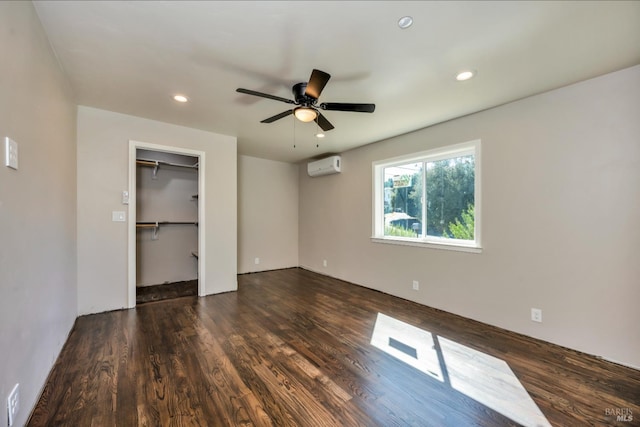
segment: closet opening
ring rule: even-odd
[[[200,256],[203,246],[202,219],[204,211],[202,207],[202,163],[204,154],[182,149],[138,143],[130,141],[129,266],[129,306],[174,298],[203,295],[203,288]]]

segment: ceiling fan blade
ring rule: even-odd
[[[334,126],[327,120],[325,116],[324,116],[319,112],[318,111],[318,115],[314,121],[318,124],[321,129],[326,132],[327,131],[334,129]]]
[[[271,123],[275,121],[288,116],[292,114],[294,110],[292,109],[268,118],[261,121],[261,123]]]
[[[266,98],[283,102],[291,104],[295,104],[295,101],[277,96],[264,93],[247,89],[241,88],[239,88],[235,90],[237,91],[237,92],[255,96]]]
[[[331,75],[320,70],[313,69],[308,83],[305,91],[305,95],[313,98],[318,99],[322,91],[331,77]]]
[[[370,104],[348,103],[323,103],[318,106],[324,110],[340,111],[361,112],[373,113],[375,110],[375,104]]]

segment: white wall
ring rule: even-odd
[[[205,152],[206,222],[206,258],[199,261],[206,263],[205,294],[237,290],[237,179],[236,138],[112,112],[82,106],[78,108],[78,307],[80,315],[127,307],[128,290],[127,277],[127,223],[111,222],[111,212],[116,210],[127,211],[127,207],[120,203],[121,191],[128,189],[128,166],[129,140],[201,151]]]
[[[300,169],[299,257],[304,267],[460,315],[640,368],[640,267],[638,245],[640,233],[640,66],[635,67],[343,153],[343,174],[311,179]],[[481,138],[482,142],[483,253],[477,254],[372,243],[372,162],[417,151]],[[530,307],[543,309],[543,324],[530,321]],[[412,280],[420,280],[420,292],[411,290]],[[322,259],[328,259],[328,267],[322,267]]]
[[[66,81],[51,50],[31,2],[0,2],[0,126],[2,141],[0,179],[0,423],[7,425],[6,399],[14,384],[20,383],[20,408],[15,425],[19,426],[25,423],[49,372],[76,318],[76,187],[75,151],[76,109]],[[9,136],[19,143],[19,169],[15,171],[4,166],[4,136]]]
[[[243,273],[261,271],[298,266],[298,165],[244,156],[238,156],[238,219],[239,223],[238,234],[238,272]],[[255,264],[255,258],[260,258],[260,264]]]

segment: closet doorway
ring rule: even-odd
[[[185,296],[204,295],[204,267],[199,260],[204,251],[204,153],[199,151],[139,142],[130,140],[129,165],[129,262],[128,296],[129,308],[137,304]]]

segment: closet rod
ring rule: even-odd
[[[199,163],[196,163],[192,165],[175,163],[156,160],[146,159],[139,158],[141,159],[136,159],[136,163],[142,166],[159,167],[157,166],[163,165],[181,167],[194,169],[198,169]]]
[[[136,223],[136,227],[139,228],[155,228],[158,226],[154,223]]]
[[[190,221],[158,221],[154,222],[136,222],[136,226],[141,228],[150,227],[157,227],[161,225],[198,225],[198,222]]]

